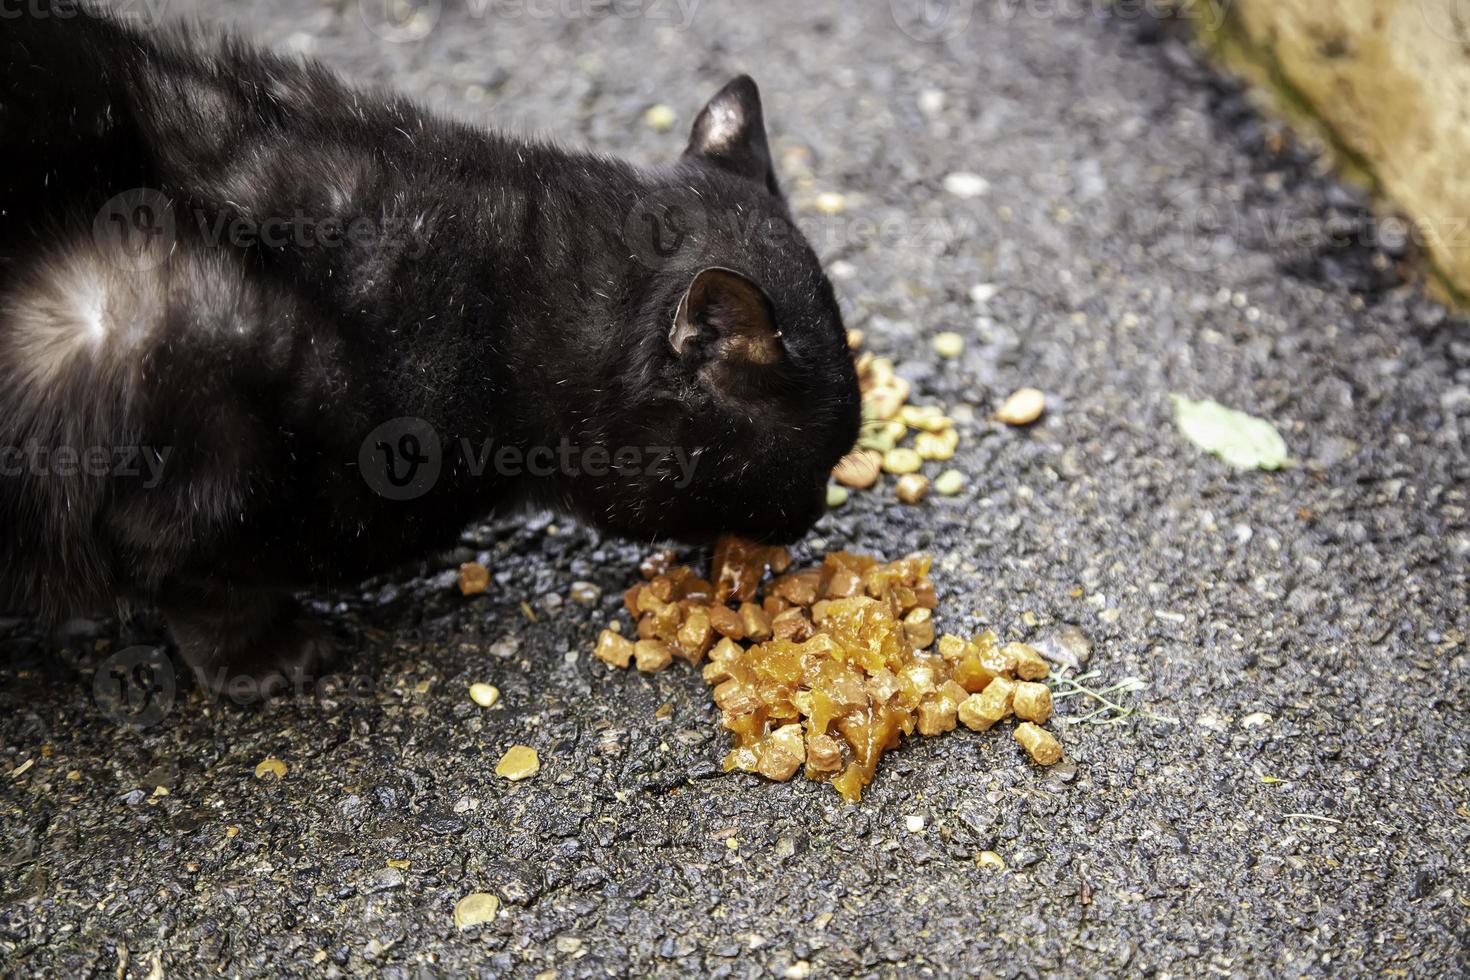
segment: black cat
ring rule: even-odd
[[[160,607],[186,660],[213,687],[232,672],[263,676],[316,670],[329,648],[291,601],[292,590],[349,584],[452,541],[472,519],[527,506],[557,508],[620,535],[701,540],[726,532],[782,542],[800,537],[822,512],[827,473],[857,437],[860,397],[832,287],[792,219],[773,172],[756,85],[735,79],[706,106],[679,161],[652,171],[438,120],[406,100],[354,91],[321,68],[182,32],[148,36],[62,0],[38,0],[0,26],[0,590],[0,606],[53,614],[121,599]]]

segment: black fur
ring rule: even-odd
[[[810,247],[795,229],[773,173],[755,84],[739,78],[712,100],[681,159],[654,171],[437,120],[406,100],[354,91],[320,68],[185,31],[145,36],[62,0],[42,0],[0,26],[0,448],[0,607],[58,613],[121,598],[160,606],[196,672],[316,665],[325,645],[303,628],[288,597],[293,590],[348,584],[451,541],[470,520],[524,506],[556,507],[620,535],[704,540],[726,531],[783,542],[801,536],[820,514],[828,470],[856,438],[860,399],[833,291]],[[573,465],[539,477],[496,463],[495,449],[573,446]],[[402,455],[424,457],[434,439],[442,447],[440,476],[401,493],[384,476],[413,476]],[[593,476],[589,450],[639,449],[639,463]],[[648,447],[670,447],[694,462],[691,478],[676,465],[654,469]],[[82,473],[54,454],[67,447],[99,453]],[[704,269],[730,270],[705,279],[717,288],[690,289]]]

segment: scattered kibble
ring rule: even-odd
[[[625,592],[623,603],[638,625],[636,645],[609,630],[598,639],[597,658],[620,667],[645,659],[664,668],[678,658],[699,666],[735,742],[724,766],[784,782],[802,771],[810,779],[830,782],[842,797],[854,802],[874,776],[880,757],[908,735],[935,736],[964,725],[983,732],[1014,714],[1037,718],[1050,709],[1050,691],[1019,672],[1035,672],[1022,644],[1001,645],[990,631],[968,639],[948,634],[936,640],[934,585],[928,580],[929,559],[913,557],[885,564],[874,558],[842,552],[829,554],[819,566],[792,571],[785,550],[725,538],[718,542],[709,578],[664,558],[644,562],[645,581]]]
[[[1053,711],[1053,701],[1050,689],[1043,683],[1028,682],[1017,683],[1012,699],[1013,711],[1017,718],[1024,721],[1040,724],[1050,719]]]
[[[610,628],[602,631],[594,651],[594,656],[605,663],[625,670],[634,658],[635,644]]]
[[[909,505],[916,505],[920,503],[927,497],[930,487],[930,482],[927,477],[917,473],[910,473],[900,477],[896,486],[896,494],[900,502]]]
[[[1002,857],[996,852],[991,850],[985,850],[980,853],[978,857],[978,864],[982,867],[993,870],[1002,871],[1006,869],[1006,864]]]
[[[1014,391],[1001,405],[994,416],[1000,421],[1010,426],[1024,426],[1032,424],[1045,412],[1046,400],[1044,393],[1037,389],[1028,387]]]
[[[500,700],[500,690],[493,685],[482,683],[475,683],[470,685],[469,692],[471,699],[478,705],[485,708],[493,707]]]
[[[1029,645],[1021,643],[1007,644],[1003,652],[1015,665],[1015,675],[1027,681],[1038,681],[1048,677],[1050,670],[1049,665],[1039,652]]]
[[[1039,765],[1050,766],[1060,761],[1062,754],[1060,744],[1052,734],[1029,721],[1020,723],[1015,729],[1014,737],[1021,745],[1031,759]]]
[[[848,346],[850,350],[856,350],[860,349],[865,339],[865,333],[863,330],[854,328],[847,331],[846,337]]]
[[[826,498],[826,504],[829,509],[839,508],[848,502],[850,495],[846,487],[839,485],[829,485],[827,489]]]
[[[951,469],[943,472],[933,482],[934,491],[942,496],[955,496],[963,491],[966,481],[965,475],[958,470]]]
[[[891,360],[865,352],[857,355],[856,365],[863,402],[864,424],[858,439],[858,449],[840,461],[832,475],[838,483],[850,489],[868,489],[875,485],[884,471],[901,476],[918,472],[926,461],[946,461],[954,458],[960,439],[954,421],[938,406],[909,405],[910,384],[898,375]],[[957,356],[963,348],[963,338],[952,332],[935,337],[935,349],[945,356]],[[919,497],[916,481],[909,481],[904,495]],[[862,338],[849,336],[850,345],[855,348]],[[913,434],[913,445],[903,445]]]
[[[277,779],[282,779],[287,775],[289,768],[285,762],[277,758],[271,757],[265,759],[255,767],[254,774],[257,779],[263,779],[267,776],[272,776]]]
[[[859,450],[844,457],[833,471],[833,477],[842,486],[857,489],[866,489],[872,487],[880,477],[883,458],[881,454],[868,450]]]
[[[958,358],[963,352],[965,344],[964,339],[959,333],[947,331],[937,334],[932,341],[932,347],[940,357],[948,359]]]
[[[953,458],[958,445],[958,434],[953,428],[937,432],[922,431],[915,437],[914,450],[924,461],[947,461]]]
[[[656,640],[639,640],[634,646],[634,661],[638,670],[647,673],[660,671],[669,666],[673,660],[673,653],[671,648],[666,644]]]
[[[569,597],[572,602],[585,606],[592,606],[597,604],[602,596],[602,589],[594,583],[583,581],[572,582],[569,591]]]
[[[922,466],[923,460],[915,450],[906,448],[896,448],[884,454],[882,464],[884,472],[900,475],[916,473]]]
[[[477,562],[469,562],[461,565],[459,571],[459,586],[461,593],[465,596],[481,595],[487,592],[490,581],[489,568]]]
[[[500,902],[496,896],[479,892],[469,894],[457,902],[454,911],[454,919],[456,927],[462,930],[493,921],[498,913]]]
[[[531,777],[538,773],[540,768],[539,756],[533,748],[517,744],[507,751],[500,760],[495,771],[497,775],[511,781],[520,781]]]
[[[645,125],[658,132],[667,132],[673,127],[677,120],[677,112],[671,107],[664,104],[656,104],[645,111],[643,118]]]

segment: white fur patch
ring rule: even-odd
[[[167,293],[164,269],[139,269],[117,262],[90,243],[42,263],[0,303],[0,346],[5,360],[33,385],[47,386],[68,370],[84,364],[109,368],[127,360],[145,343],[166,312]]]
[[[705,135],[705,147],[707,151],[718,152],[727,149],[735,144],[741,135],[743,127],[743,115],[737,106],[717,102],[709,107],[709,123]]]

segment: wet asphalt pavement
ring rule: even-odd
[[[174,704],[146,728],[94,698],[93,674],[115,650],[156,637],[150,623],[77,622],[51,640],[23,621],[0,621],[0,971],[20,975],[535,974],[902,975],[1446,976],[1470,971],[1470,326],[1425,297],[1396,239],[1302,147],[1165,30],[1047,5],[963,3],[938,42],[879,3],[648,3],[612,15],[597,4],[448,4],[421,40],[384,40],[367,29],[355,3],[198,3],[280,50],[314,53],[356,80],[401,88],[448,112],[651,162],[676,152],[701,101],[739,70],[761,82],[781,171],[868,347],[895,359],[920,400],[960,415],[965,494],[904,508],[887,485],[826,518],[798,555],[845,547],[896,557],[917,548],[935,553],[941,628],[1068,644],[1105,683],[1136,676],[1148,686],[1126,700],[1146,711],[1116,725],[1058,727],[1069,760],[1050,772],[1029,767],[1008,735],[963,732],[910,743],[887,757],[861,805],[847,806],[825,785],[722,775],[717,714],[697,673],[680,667],[652,677],[614,672],[588,655],[642,551],[542,517],[473,529],[462,548],[322,608],[358,652],[333,688],[253,710],[212,705],[181,681]],[[1276,474],[1232,471],[1184,441],[1172,424],[1169,392],[1212,398],[1274,421],[1300,465]],[[1052,410],[1029,431],[987,420],[1000,397],[1024,384],[1048,391]],[[500,896],[500,918],[462,933],[452,919],[457,899],[476,890]],[[469,601],[451,587],[458,562],[478,554],[493,568],[492,594]],[[502,751],[519,742],[540,751],[540,775],[512,784],[492,772]],[[964,356],[941,363],[927,343],[941,329],[966,335]],[[593,609],[565,600],[571,582],[587,579],[605,590]],[[677,110],[675,132],[658,133],[641,118],[657,102]],[[495,683],[504,697],[487,711],[466,696],[471,681]],[[256,765],[273,756],[290,767],[284,779],[256,778]],[[814,207],[822,191],[846,195],[840,215]],[[980,866],[985,849],[1002,855],[1005,871]]]

